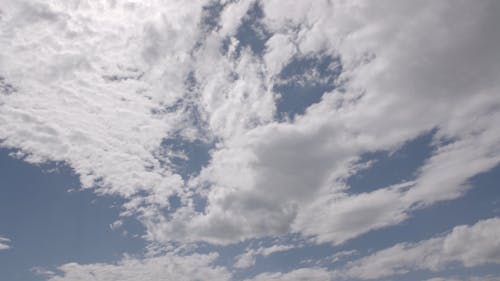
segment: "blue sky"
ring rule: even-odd
[[[95,196],[91,191],[79,191],[79,181],[69,168],[63,165],[47,164],[37,166],[25,163],[20,160],[9,157],[9,150],[2,150],[0,161],[2,183],[1,196],[1,224],[2,234],[8,237],[17,237],[9,243],[13,250],[1,252],[2,276],[9,280],[41,280],[30,271],[37,266],[48,267],[69,262],[103,262],[112,261],[121,257],[123,253],[140,253],[146,243],[133,235],[141,235],[141,227],[132,221],[129,227],[130,233],[125,236],[118,231],[114,231],[109,227],[117,218],[119,214],[118,205],[120,201],[115,199]]]
[[[0,280],[99,281],[158,280],[325,280],[491,281],[499,279],[500,249],[500,145],[500,85],[497,77],[500,72],[500,33],[497,29],[500,6],[496,1],[472,2],[351,1],[283,1],[279,0],[201,1],[6,1],[0,9],[0,148]]]

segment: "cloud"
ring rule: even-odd
[[[442,272],[450,266],[458,263],[465,267],[469,268],[487,264],[500,264],[500,244],[496,236],[500,228],[500,218],[493,218],[479,221],[473,225],[462,225],[454,227],[450,232],[417,242],[400,243],[388,248],[377,251],[367,256],[348,262],[343,267],[332,270],[315,267],[296,269],[286,273],[262,273],[248,280],[361,280],[384,279],[416,271],[425,270],[433,272]],[[335,263],[340,258],[358,253],[354,251],[344,251],[330,257],[331,263]],[[456,277],[436,277],[427,281],[469,280]],[[471,280],[496,280],[491,276],[482,276],[470,277]]]
[[[50,276],[49,281],[70,281],[89,280],[94,279],[104,281],[113,281],[142,280],[146,281],[167,280],[230,280],[231,274],[224,268],[212,264],[218,256],[213,253],[208,254],[194,254],[186,256],[182,256],[171,254],[167,254],[162,256],[140,259],[130,257],[126,257],[116,264],[84,264],[70,263],[62,265],[57,269],[62,273],[55,276]]]
[[[467,279],[465,279],[457,277],[440,277],[432,278],[425,281],[463,281],[467,280],[474,281],[493,281],[497,279],[497,277],[492,275],[486,275],[484,276],[474,276],[470,277]]]
[[[248,249],[242,254],[236,257],[236,260],[234,264],[234,268],[248,268],[254,266],[256,261],[256,256],[261,256],[266,257],[275,253],[280,252],[287,251],[296,247],[292,245],[274,245],[269,247],[260,247],[256,249]]]
[[[442,270],[453,262],[457,262],[466,267],[471,267],[486,264],[500,264],[500,244],[496,236],[500,228],[500,218],[491,218],[493,219],[482,220],[471,226],[463,225],[455,227],[451,232],[445,235],[414,243],[405,243],[397,244],[389,248],[378,251],[368,256],[352,262],[349,262],[343,274],[348,278],[371,279],[381,278],[408,273],[417,270],[423,270],[438,271]]]
[[[491,130],[487,133],[482,133],[471,138],[462,139],[440,147],[426,162],[420,169],[415,180],[400,184],[379,189],[372,192],[350,195],[329,194],[320,198],[315,202],[304,208],[295,221],[294,228],[305,233],[314,236],[316,241],[325,242],[341,243],[371,230],[398,224],[410,216],[412,211],[429,206],[441,201],[455,199],[471,188],[467,181],[471,177],[494,167],[499,160],[497,135]],[[328,220],[329,224],[320,223]],[[463,165],[467,162],[471,165]]]
[[[304,281],[309,280],[326,281],[331,280],[331,276],[329,272],[325,269],[321,268],[301,268],[289,272],[283,273],[279,272],[275,273],[263,273],[256,276],[250,279],[245,279],[248,281],[272,281],[270,280],[277,281]]]
[[[500,6],[497,1],[447,3],[431,1],[420,3],[346,1],[296,1],[284,4],[280,0],[221,2],[221,13],[216,26],[208,31],[202,26],[208,2],[152,1],[98,1],[88,4],[78,1],[9,1],[0,21],[0,27],[7,40],[1,40],[0,81],[14,91],[0,95],[0,137],[2,146],[21,150],[18,154],[29,162],[62,161],[71,166],[80,177],[83,188],[94,188],[97,194],[114,194],[126,199],[123,215],[136,215],[147,229],[146,239],[158,242],[180,241],[225,244],[261,237],[296,233],[319,243],[339,244],[373,230],[398,224],[411,216],[412,211],[461,196],[470,188],[469,179],[496,166],[500,161],[500,135],[496,128],[500,118],[500,85],[496,76],[500,71],[497,61],[500,36],[496,28]],[[364,153],[397,151],[405,142],[434,131],[432,155],[410,180],[370,192],[351,194],[345,180],[363,168],[356,164]],[[342,71],[318,103],[309,106],[292,120],[277,120],[276,104],[280,96],[273,87],[282,82],[278,76],[291,60],[326,57],[338,58]],[[163,145],[166,138],[186,142],[200,141],[211,144],[210,159],[197,176],[183,178],[172,165],[176,153]],[[239,47],[237,32],[250,9],[262,9],[262,18],[253,19],[269,37],[261,54]],[[169,210],[169,197],[180,197],[180,206]]]
[[[208,203],[203,214],[194,214],[187,209],[175,215],[153,236],[159,239],[180,239],[203,240],[215,243],[230,243],[250,238],[296,232],[306,235],[319,242],[341,243],[372,230],[400,223],[410,216],[413,210],[462,196],[469,187],[467,180],[496,166],[500,162],[499,135],[495,125],[500,119],[498,108],[500,86],[493,77],[500,69],[485,57],[495,57],[499,54],[490,46],[500,44],[500,36],[496,30],[482,28],[492,26],[499,6],[494,0],[477,5],[467,2],[453,4],[426,2],[422,5],[402,4],[396,1],[385,1],[385,5],[363,2],[319,2],[312,6],[300,0],[284,10],[280,1],[266,1],[261,3],[265,16],[262,20],[273,35],[264,57],[275,49],[297,51],[284,57],[278,65],[285,65],[292,56],[329,53],[340,58],[344,70],[337,81],[342,88],[323,95],[322,101],[308,108],[303,116],[299,116],[292,122],[269,122],[228,133],[217,128],[234,128],[230,123],[214,129],[225,141],[213,154],[210,164],[203,169],[198,180],[211,187],[204,195]],[[377,151],[395,151],[404,143],[436,129],[433,146],[436,151],[416,173],[415,181],[401,187],[390,186],[370,193],[348,195],[343,179],[356,172],[353,164],[363,153]],[[383,11],[387,5],[393,7],[395,12],[388,16]],[[458,16],[467,10],[467,21]]]
[[[0,236],[0,251],[5,250],[11,249],[10,248],[10,246],[8,244],[11,240],[7,238]]]
[[[500,83],[497,76],[500,70],[499,2],[494,0],[445,2],[357,1],[241,1],[68,1],[4,1],[0,16],[0,146],[19,150],[15,155],[31,163],[54,161],[67,163],[79,176],[83,188],[91,188],[99,195],[114,195],[125,199],[122,215],[135,216],[147,228],[144,238],[155,245],[174,241],[187,243],[204,241],[220,246],[269,236],[296,235],[308,242],[338,245],[377,229],[397,225],[411,217],[414,211],[463,196],[472,187],[470,179],[500,164]],[[402,243],[349,263],[341,272],[318,267],[293,269],[288,272],[264,272],[248,280],[329,280],[335,277],[382,278],[419,269],[438,271],[454,262],[469,268],[487,263],[499,263],[498,248],[492,235],[498,232],[499,219],[489,219],[470,226],[457,226],[450,233],[419,242]],[[126,257],[116,263],[66,264],[59,267],[60,275],[48,271],[50,280],[141,280],[176,279],[231,280],[229,269],[215,265],[217,254],[180,255],[169,253],[153,257]],[[369,166],[359,162],[366,153],[399,151],[408,141],[433,132],[430,156],[412,177],[375,190],[357,193],[351,191],[346,179]],[[314,102],[303,101],[293,118],[280,118],[279,102],[285,89],[295,84],[326,85]],[[175,159],[189,160],[190,154],[175,150],[167,141],[183,144],[206,143],[207,163],[198,171],[183,174],[176,169]],[[248,248],[235,259],[234,267],[242,270],[254,266],[256,259],[291,249],[298,245],[273,245],[269,247]],[[243,27],[261,35],[262,50],[251,50],[240,33]],[[337,73],[325,78],[316,65],[323,58],[335,59]],[[284,68],[295,63],[301,70],[298,75],[283,79]],[[10,240],[0,237],[0,250],[8,249]],[[110,227],[114,230],[123,227],[119,217]],[[331,256],[332,264],[335,260],[360,251]],[[207,14],[216,22],[206,27]],[[178,198],[174,207],[169,198]]]
[[[97,188],[97,192],[119,195],[128,198],[139,192],[157,195],[150,197],[152,204],[166,205],[165,201],[157,201],[183,185],[182,179],[161,165],[155,154],[164,138],[178,130],[182,113],[166,113],[161,107],[172,106],[184,93],[184,77],[187,73],[188,58],[187,54],[195,43],[199,32],[196,19],[200,18],[202,1],[194,6],[171,2],[167,4],[154,1],[144,3],[133,1],[116,3],[107,1],[99,1],[89,4],[61,1],[54,1],[49,3],[33,1],[7,1],[9,6],[2,17],[1,28],[6,39],[0,43],[5,51],[0,64],[0,75],[18,90],[13,94],[1,97],[0,117],[2,122],[0,133],[3,146],[20,149],[29,162],[63,161],[69,164],[80,177],[83,188]],[[157,68],[160,61],[171,66],[170,71]]]
[[[348,250],[346,251],[342,251],[334,254],[328,258],[331,263],[334,263],[344,259],[351,256],[358,254],[358,251],[356,250]]]

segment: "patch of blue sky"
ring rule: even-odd
[[[278,82],[274,86],[273,90],[279,94],[276,102],[277,114],[277,118],[282,120],[289,118],[293,120],[296,115],[302,115],[306,110],[310,106],[321,101],[322,96],[326,93],[332,91],[336,86],[335,81],[342,71],[342,66],[339,58],[321,54],[316,56],[296,57],[288,64],[283,68],[278,78]]]
[[[164,139],[161,145],[162,149],[160,153],[157,156],[163,165],[167,165],[176,173],[186,180],[199,174],[203,167],[207,165],[211,159],[210,151],[215,147],[213,143],[200,140],[187,140],[180,137]],[[183,203],[179,195],[175,194],[168,197],[169,205],[168,209],[163,210],[167,216],[168,215],[176,211]],[[193,201],[196,212],[203,212],[207,204],[206,199],[196,194],[191,197]]]
[[[342,66],[339,58],[326,55],[319,54],[315,56],[298,56],[291,61],[288,65],[283,68],[278,78],[278,82],[274,87],[274,91],[280,95],[277,101],[277,118],[282,120],[288,118],[292,119],[298,114],[303,114],[308,107],[320,101],[324,93],[331,91],[335,88],[335,80],[340,74],[342,70]],[[257,1],[248,11],[239,27],[235,36],[239,43],[236,50],[236,56],[239,57],[243,48],[248,48],[258,57],[262,56],[265,50],[267,41],[272,35],[262,24],[260,20],[264,15],[261,7]],[[224,53],[228,51],[230,41],[227,37],[223,47]]]
[[[364,249],[371,248],[375,245],[379,248],[387,247],[394,243],[426,239],[435,234],[447,231],[457,225],[464,224],[473,224],[479,220],[500,215],[500,194],[497,189],[498,182],[500,182],[500,165],[493,169],[469,179],[469,183],[472,187],[462,196],[453,200],[440,202],[427,208],[416,210],[409,214],[410,218],[398,225],[373,231],[351,241],[356,248]],[[371,191],[406,181],[414,180],[419,169],[432,154],[434,148],[432,144],[435,131],[431,131],[408,142],[395,152],[378,152],[365,154],[359,162],[375,161],[370,167],[357,173],[346,180],[349,187],[348,192],[354,194]]]
[[[180,207],[181,207],[182,203],[181,199],[180,197],[176,195],[171,195],[173,196],[169,196],[168,200],[169,204],[169,209],[170,211],[174,211]]]
[[[381,188],[400,183],[406,181],[410,181],[414,179],[418,170],[431,155],[433,150],[432,143],[435,132],[434,130],[405,143],[398,151],[391,152],[383,151],[367,153],[361,156],[358,164],[373,162],[368,168],[359,171],[355,174],[346,179],[346,183],[349,187],[348,192],[352,194],[372,191]]]
[[[235,37],[239,42],[239,43],[235,51],[237,57],[239,57],[243,48],[247,48],[251,50],[255,56],[261,57],[265,50],[267,40],[271,37],[271,34],[260,21],[264,15],[261,6],[257,1],[247,12],[240,25],[237,30]],[[226,52],[229,50],[230,38],[225,38],[223,46],[223,51]]]
[[[343,245],[340,246],[339,250],[359,249],[363,255],[392,246],[397,243],[410,242],[416,242],[434,237],[451,231],[455,226],[462,225],[472,225],[480,220],[488,219],[500,215],[500,194],[498,191],[498,182],[500,182],[500,165],[493,169],[471,179],[470,183],[473,187],[463,196],[457,199],[438,203],[433,206],[415,211],[411,213],[409,218],[400,224],[372,231],[349,241]]]
[[[112,262],[120,259],[123,254],[141,254],[146,244],[141,237],[144,231],[141,225],[135,220],[125,219],[123,228],[112,230],[110,225],[119,218],[119,206],[123,203],[118,200],[107,197],[98,197],[90,190],[77,190],[80,185],[78,178],[68,166],[55,164],[32,165],[9,156],[10,150],[0,149],[0,232],[11,239],[11,249],[0,252],[0,259],[2,280],[19,281],[41,280],[41,276],[35,276],[30,270],[36,266],[50,269],[68,262],[88,263],[103,262]],[[122,234],[122,230],[127,230],[127,235]]]
[[[198,93],[197,91],[198,83],[195,76],[191,71],[184,81],[187,91],[185,97],[179,100],[172,106],[157,109],[153,114],[157,113],[177,111],[184,111],[187,117],[188,127],[196,129],[198,134],[197,139],[186,139],[180,133],[170,137],[166,137],[162,142],[159,150],[157,154],[157,158],[161,164],[169,166],[185,180],[192,176],[197,175],[204,166],[208,164],[211,158],[210,151],[215,145],[215,141],[210,139],[207,132],[207,125],[197,104],[196,101]]]
[[[219,23],[220,15],[225,5],[220,3],[219,1],[212,1],[207,5],[203,7],[203,13],[201,23],[201,27],[203,27],[206,32],[208,32],[218,27]]]
[[[198,174],[204,166],[208,164],[211,158],[210,151],[213,147],[213,143],[209,143],[199,140],[187,140],[180,138],[167,138],[162,143],[162,148],[171,152],[173,154],[170,158],[170,164],[175,171],[185,179]]]

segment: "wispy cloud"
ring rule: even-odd
[[[453,262],[458,262],[467,267],[471,267],[484,264],[500,264],[500,243],[497,238],[497,234],[500,230],[500,218],[493,218],[491,219],[483,220],[471,226],[464,225],[455,227],[451,232],[446,235],[414,243],[402,243],[380,251],[356,261],[350,262],[345,271],[345,275],[352,278],[367,279],[377,279],[406,273],[417,270],[440,271]]]
[[[11,249],[10,248],[10,246],[8,244],[11,240],[7,238],[0,236],[0,251],[5,250]]]
[[[272,254],[280,252],[287,251],[296,247],[297,246],[291,245],[274,245],[269,247],[260,247],[255,249],[251,248],[246,250],[243,254],[237,256],[234,265],[235,268],[246,268],[254,266],[256,261],[257,256],[261,256],[266,257]]]

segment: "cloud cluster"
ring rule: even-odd
[[[451,232],[445,235],[416,243],[401,243],[375,253],[350,263],[346,266],[345,275],[350,278],[367,279],[377,279],[406,273],[417,270],[423,270],[438,271],[443,269],[452,263],[457,262],[466,267],[471,267],[486,264],[500,264],[500,243],[497,238],[500,228],[500,218],[493,218],[491,219],[483,220],[471,226],[463,225],[455,227]]]
[[[151,236],[157,239],[172,239],[202,240],[222,244],[257,237],[295,232],[309,236],[319,242],[340,243],[375,229],[399,223],[408,217],[412,210],[459,197],[469,188],[467,180],[496,166],[500,160],[500,135],[495,128],[499,119],[499,85],[494,77],[500,66],[486,58],[495,58],[499,55],[492,46],[500,46],[500,34],[493,28],[499,6],[495,1],[488,1],[478,5],[467,2],[456,4],[427,1],[422,4],[404,4],[386,0],[385,5],[363,2],[319,2],[312,5],[308,2],[297,1],[283,9],[281,1],[265,1],[260,4],[264,16],[261,20],[271,36],[262,55],[265,81],[272,84],[278,80],[275,74],[296,58],[326,54],[340,57],[344,72],[336,79],[337,89],[324,94],[320,102],[309,107],[303,115],[290,122],[269,122],[239,129],[230,134],[220,130],[210,108],[204,107],[209,116],[211,130],[223,141],[212,153],[212,159],[193,183],[211,187],[203,193],[208,205],[202,214],[193,213],[189,208],[183,208]],[[358,170],[354,164],[364,153],[376,151],[394,151],[413,138],[435,130],[432,155],[407,184],[391,186],[364,194],[348,194],[344,179]],[[383,9],[388,6],[395,8],[389,17]],[[459,17],[466,11],[467,19]],[[249,5],[244,2],[230,5]],[[234,127],[225,123],[224,128]]]
[[[385,249],[380,250],[372,254],[350,262],[341,268],[333,271],[317,267],[297,269],[284,273],[262,273],[250,280],[370,280],[374,279],[380,280],[420,270],[438,272],[450,266],[458,263],[466,267],[471,267],[488,264],[500,264],[500,244],[497,238],[500,228],[500,217],[480,221],[473,225],[462,225],[454,227],[449,233],[426,240],[410,243],[401,243]],[[472,277],[471,280],[496,280],[492,276]],[[460,278],[434,278],[429,280],[463,280]]]
[[[5,1],[0,26],[2,31],[0,75],[4,81],[16,89],[15,93],[0,96],[0,137],[3,146],[19,149],[19,155],[29,162],[62,161],[70,165],[80,177],[83,188],[96,187],[98,193],[116,194],[128,198],[139,192],[157,195],[150,198],[156,204],[155,199],[167,196],[183,183],[181,178],[165,168],[155,154],[164,138],[180,130],[182,114],[165,110],[185,94],[184,80],[189,68],[189,53],[198,38],[197,22],[201,16],[202,1],[189,5],[180,2],[146,1],[69,1]]]
[[[123,215],[135,215],[147,229],[145,238],[152,242],[206,242],[225,245],[244,240],[295,233],[315,243],[340,244],[373,230],[398,224],[410,217],[413,211],[462,196],[470,187],[469,179],[500,164],[500,79],[500,32],[498,28],[499,1],[433,1],[407,2],[395,1],[261,1],[115,1],[55,0],[51,1],[5,1],[0,14],[0,146],[19,150],[16,155],[30,162],[61,161],[71,166],[80,178],[83,188],[93,188],[97,194],[113,194],[125,199]],[[359,162],[366,153],[396,151],[409,141],[429,132],[433,134],[431,157],[406,181],[362,193],[352,193],[346,179],[368,166]],[[321,78],[315,69],[304,69],[305,77],[282,78],[284,68],[307,60],[318,61],[324,58],[335,58],[335,77],[313,82],[330,84],[317,103],[303,102],[301,113],[279,112],[278,103],[288,98],[286,91],[278,92],[275,87],[296,87]],[[391,254],[400,253],[417,256],[422,250],[441,257],[440,246],[451,244],[446,261],[460,261],[466,266],[495,261],[495,253],[482,259],[473,252],[460,251],[452,245],[479,235],[475,229],[495,227],[496,219],[469,227],[457,228],[449,235],[417,244],[400,244],[386,251]],[[97,274],[106,280],[120,279],[122,268],[133,267],[139,272],[152,265],[176,262],[178,257],[168,256],[146,260],[126,259],[116,265],[67,265],[61,268],[67,281]],[[190,155],[166,145],[171,140],[188,145],[197,141],[207,145],[210,159],[199,173],[184,175],[176,169],[175,159],[186,159]],[[322,268],[258,275],[255,280],[303,280],[307,275],[326,280],[328,275]],[[278,250],[251,249],[236,262],[236,268],[252,266],[255,257]],[[367,269],[362,260],[352,266],[348,274],[364,277]],[[407,264],[396,264],[386,270],[387,275],[406,270]],[[205,273],[227,277],[225,270],[211,268]],[[210,256],[200,256],[202,269],[214,260]],[[383,252],[366,260],[385,260]],[[170,206],[172,195],[179,199],[179,206]],[[157,268],[165,275],[170,269]]]
[[[168,254],[160,257],[154,257],[143,259],[138,259],[130,257],[126,257],[116,264],[91,264],[83,265],[72,263],[62,265],[57,269],[63,274],[59,275],[53,275],[48,278],[49,281],[72,281],[95,280],[118,281],[131,281],[142,280],[146,281],[169,280],[230,280],[230,273],[224,268],[212,265],[218,254],[210,253],[212,254],[196,254],[184,256]]]
[[[419,270],[438,272],[453,264],[459,263],[466,267],[470,267],[488,264],[500,264],[500,243],[496,237],[500,229],[500,217],[480,221],[473,225],[462,225],[454,227],[449,233],[414,243],[401,243],[347,263],[342,267],[335,270],[319,267],[307,267],[294,269],[288,272],[264,272],[246,280],[250,281],[269,280],[361,280],[383,279]],[[166,280],[234,280],[234,276],[227,268],[215,265],[218,255],[214,253],[181,255],[175,251],[167,254],[139,259],[125,256],[120,262],[113,264],[90,264],[84,265],[73,263],[63,265],[58,268],[61,274],[56,274],[49,271],[37,269],[49,275],[49,281],[60,281],[87,280],[91,278],[102,280],[155,280],[167,278]],[[277,252],[290,250],[291,246],[281,245],[275,245],[247,251],[238,258],[235,268],[243,268],[251,265],[247,264],[247,260],[259,255],[267,256]],[[472,280],[495,280],[485,275]],[[352,252],[341,252],[341,255],[352,255]],[[436,278],[430,280],[462,280]]]

